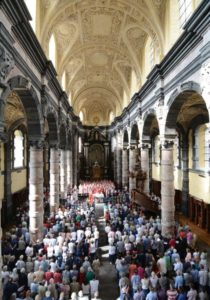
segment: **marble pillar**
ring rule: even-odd
[[[166,141],[162,144],[161,155],[161,208],[161,219],[162,235],[165,237],[169,237],[173,236],[175,227],[175,212],[174,197],[175,193],[174,186],[174,174],[173,151],[173,141]]]
[[[59,150],[55,148],[51,148],[50,151],[50,210],[53,211],[57,208],[59,207],[59,185],[60,165]]]
[[[144,192],[147,194],[151,193],[150,192],[149,184],[150,182],[149,173],[150,175],[149,168],[149,149],[148,145],[143,145],[141,149],[141,166],[143,171],[146,172],[146,178],[144,182]]]
[[[122,183],[123,187],[128,187],[128,151],[127,149],[123,149],[122,154]]]
[[[44,213],[43,202],[44,195],[43,190],[43,184],[44,180],[43,175],[43,147],[42,143],[36,143],[31,144],[29,152],[30,152],[29,159],[29,226],[31,242],[36,242],[37,239],[42,240],[43,236],[43,217]]]
[[[63,200],[66,197],[67,193],[67,171],[66,154],[66,150],[62,149],[60,151],[60,196]]]
[[[129,151],[129,189],[130,193],[133,189],[136,189],[136,178],[133,176],[134,174],[135,169],[136,165],[136,154],[137,156],[136,149],[134,148],[130,148]]]

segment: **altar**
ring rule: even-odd
[[[92,177],[91,175],[92,179],[93,180],[100,180],[101,178],[101,176],[102,174],[100,165],[96,162],[92,167],[92,173],[91,171]]]

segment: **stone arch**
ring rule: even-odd
[[[19,97],[24,107],[27,119],[27,123],[29,140],[31,139],[33,140],[42,138],[43,136],[44,121],[41,108],[40,102],[38,98],[37,94],[33,86],[29,84],[29,80],[22,76],[18,75],[18,76],[13,77],[7,82],[8,86],[8,88],[3,92],[2,97],[6,104],[7,98],[12,91],[15,91]],[[4,117],[2,116],[3,120],[2,121],[4,124]]]
[[[149,109],[145,114],[143,120],[144,121],[143,126],[142,137],[142,141],[149,141],[157,135],[159,134],[159,126],[156,113],[154,109]]]
[[[195,159],[196,155],[194,151],[200,147],[199,145],[195,146],[195,141],[193,136],[189,136],[189,131],[194,130],[199,126],[209,122],[209,113],[204,99],[202,96],[200,87],[197,83],[191,82],[183,83],[180,88],[175,90],[172,94],[168,101],[169,107],[168,112],[166,118],[164,134],[165,134],[166,138],[173,139],[177,136],[178,145],[175,144],[173,151],[179,153],[178,157],[173,155],[173,159],[177,159],[177,165],[182,165],[182,184],[181,188],[182,194],[181,201],[179,205],[182,211],[186,215],[188,215],[189,199],[189,192],[192,187],[192,182],[189,176],[189,164],[191,163],[195,170],[197,164]],[[192,155],[188,154],[192,152]]]
[[[174,91],[169,99],[168,104],[169,107],[166,119],[165,130],[166,135],[171,130],[175,129],[181,125],[186,132],[190,126],[193,119],[199,115],[201,116],[200,119],[208,123],[209,118],[208,109],[207,111],[206,103],[203,97],[202,97],[200,85],[192,81],[181,84],[179,89],[177,89]]]

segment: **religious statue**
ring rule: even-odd
[[[146,179],[147,175],[145,171],[142,170],[141,165],[141,161],[140,156],[138,156],[135,167],[134,171],[130,171],[129,173],[129,177],[134,178],[136,178],[136,190],[140,192],[144,192],[144,183]]]

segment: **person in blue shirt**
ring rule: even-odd
[[[175,278],[175,287],[176,289],[182,287],[183,287],[184,283],[184,279],[182,274],[181,271],[177,271],[177,274]]]
[[[150,288],[150,292],[147,294],[146,299],[147,300],[158,300],[158,298],[156,290],[154,288]]]
[[[176,300],[187,300],[187,295],[183,287],[180,287],[178,290],[178,295]]]

